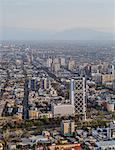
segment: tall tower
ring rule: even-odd
[[[74,105],[75,109],[75,114],[80,116],[81,118],[85,120],[86,118],[86,85],[85,78],[81,77],[76,77],[78,78],[71,79],[70,86],[71,91],[70,94],[71,104]]]
[[[74,106],[74,79],[71,79],[70,86],[70,100],[72,105]]]
[[[29,85],[29,80],[26,80],[24,86],[24,92],[23,105],[23,115],[22,115],[24,120],[29,119],[29,109],[28,102],[29,92],[28,83]]]
[[[115,65],[112,65],[112,74],[115,78]]]

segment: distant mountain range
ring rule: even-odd
[[[29,29],[15,28],[1,28],[0,36],[0,40],[114,40],[115,38],[115,34],[106,32],[103,32],[91,29],[83,28],[70,29],[57,32],[49,31],[42,31]]]

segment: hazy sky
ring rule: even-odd
[[[0,27],[16,27],[36,29],[45,30],[58,30],[69,29],[73,28],[82,27],[101,30],[104,31],[112,32],[115,26],[115,19],[114,21],[115,15],[115,0],[0,0]]]

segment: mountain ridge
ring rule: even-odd
[[[60,31],[54,32],[56,31],[46,31],[34,29],[15,28],[1,28],[0,40],[113,40],[115,39],[115,35],[114,33],[110,33],[96,30],[87,28],[80,28],[68,29]]]

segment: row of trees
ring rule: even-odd
[[[53,126],[51,127],[55,126],[59,126],[61,122],[62,118],[63,119],[65,118],[56,117],[58,118],[49,118],[46,116],[45,115],[42,119],[34,120],[27,120],[16,123],[17,122],[13,123],[15,122],[5,124],[2,129],[4,130],[9,129],[24,128],[25,129],[30,128],[35,126],[36,127]]]

